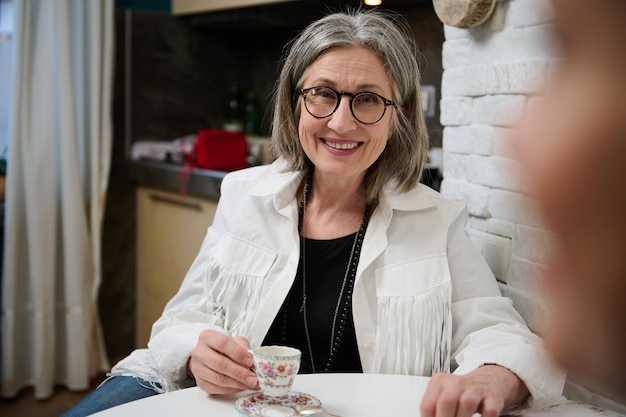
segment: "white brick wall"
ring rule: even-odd
[[[445,40],[442,50],[444,71],[442,81],[441,122],[443,126],[444,176],[441,191],[446,197],[467,200],[470,217],[468,228],[511,239],[511,253],[508,270],[501,286],[504,294],[512,298],[514,304],[533,329],[540,330],[543,326],[543,306],[540,275],[548,256],[551,245],[550,235],[543,228],[530,200],[522,192],[526,187],[519,164],[515,161],[508,140],[511,130],[524,106],[533,106],[537,98],[532,97],[550,76],[559,52],[550,40],[551,11],[546,0],[499,0],[491,18],[481,26],[465,30],[444,26]]]
[[[471,126],[448,127],[444,132],[444,151],[455,153],[483,155],[490,155],[492,152],[492,147],[494,132],[494,128],[490,126],[484,126],[477,125]]]
[[[472,119],[472,99],[467,97],[442,97],[440,104],[441,113],[440,120],[443,126],[457,126],[470,124]]]
[[[500,95],[487,95],[480,97],[474,98],[473,115],[472,122],[476,124],[499,126],[510,126],[514,124],[523,108],[526,100],[526,96],[510,94],[507,95],[504,94]]]
[[[447,179],[442,184],[441,190],[443,194],[452,199],[459,199],[466,200],[469,214],[480,218],[488,215],[489,188],[479,185],[469,183],[465,181],[456,181],[452,179]]]
[[[520,176],[518,166],[515,161],[491,156],[486,156],[470,155],[469,160],[468,175],[467,179],[471,182],[481,184],[493,188],[498,188],[510,190],[520,190]]]
[[[508,27],[521,28],[549,23],[551,14],[550,6],[550,2],[545,0],[515,0],[510,3],[506,19],[506,24]]]

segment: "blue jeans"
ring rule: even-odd
[[[118,376],[109,380],[85,397],[77,404],[59,417],[82,417],[122,404],[159,394],[150,388],[150,384],[143,380],[135,377],[125,376]]]

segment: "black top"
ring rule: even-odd
[[[307,320],[316,372],[323,372],[330,355],[331,336],[333,320],[356,233],[345,237],[329,240],[321,240],[305,239],[307,290]],[[301,310],[303,298],[302,261],[302,247],[301,249],[300,264],[293,286],[268,332],[262,345],[287,345],[300,349],[302,353],[300,373],[312,373],[310,356],[304,328],[304,316]],[[341,342],[330,372],[362,372],[352,316],[351,303],[348,303],[348,314]],[[343,310],[344,299],[341,304]]]

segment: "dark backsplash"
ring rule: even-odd
[[[245,9],[237,14],[227,14],[228,18],[215,19],[215,13],[188,17],[173,17],[165,14],[142,12],[132,12],[131,72],[132,140],[152,139],[169,140],[207,128],[221,128],[224,116],[223,111],[231,86],[237,85],[243,93],[250,91],[256,92],[262,117],[262,132],[268,134],[271,116],[271,96],[278,75],[280,58],[284,46],[306,22],[322,14],[324,7],[304,9],[299,16],[288,17],[280,14],[281,9],[276,6],[262,13],[262,17],[241,18],[242,23],[227,21],[245,15]],[[443,28],[431,8],[420,8],[407,13],[422,55],[423,83],[439,86],[441,77],[441,49],[443,41]],[[438,114],[428,122],[435,142],[440,135]],[[276,16],[276,22],[272,24],[269,16]]]
[[[133,13],[132,26],[132,140],[151,139],[168,140],[206,128],[221,128],[223,119],[223,109],[231,86],[236,85],[244,92],[256,91],[263,115],[269,106],[282,46],[291,35],[292,31],[276,30],[261,30],[256,34],[227,30],[219,31],[203,25],[192,24],[193,20],[152,13]],[[263,122],[263,132],[270,130],[268,116]]]

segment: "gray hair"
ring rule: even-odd
[[[371,200],[376,199],[385,185],[392,180],[397,191],[405,192],[415,187],[420,179],[428,151],[428,136],[422,112],[420,96],[420,78],[416,57],[417,51],[411,30],[403,18],[373,10],[330,14],[310,24],[288,46],[288,53],[284,59],[274,98],[275,102],[271,136],[274,150],[288,161],[288,170],[309,170],[313,164],[306,155],[298,139],[298,123],[301,109],[296,95],[305,72],[321,54],[333,47],[346,46],[359,46],[368,48],[381,58],[392,84],[393,94],[392,100],[397,104],[394,116],[392,133],[384,151],[375,163],[369,168],[365,178],[365,185],[368,196]]]

